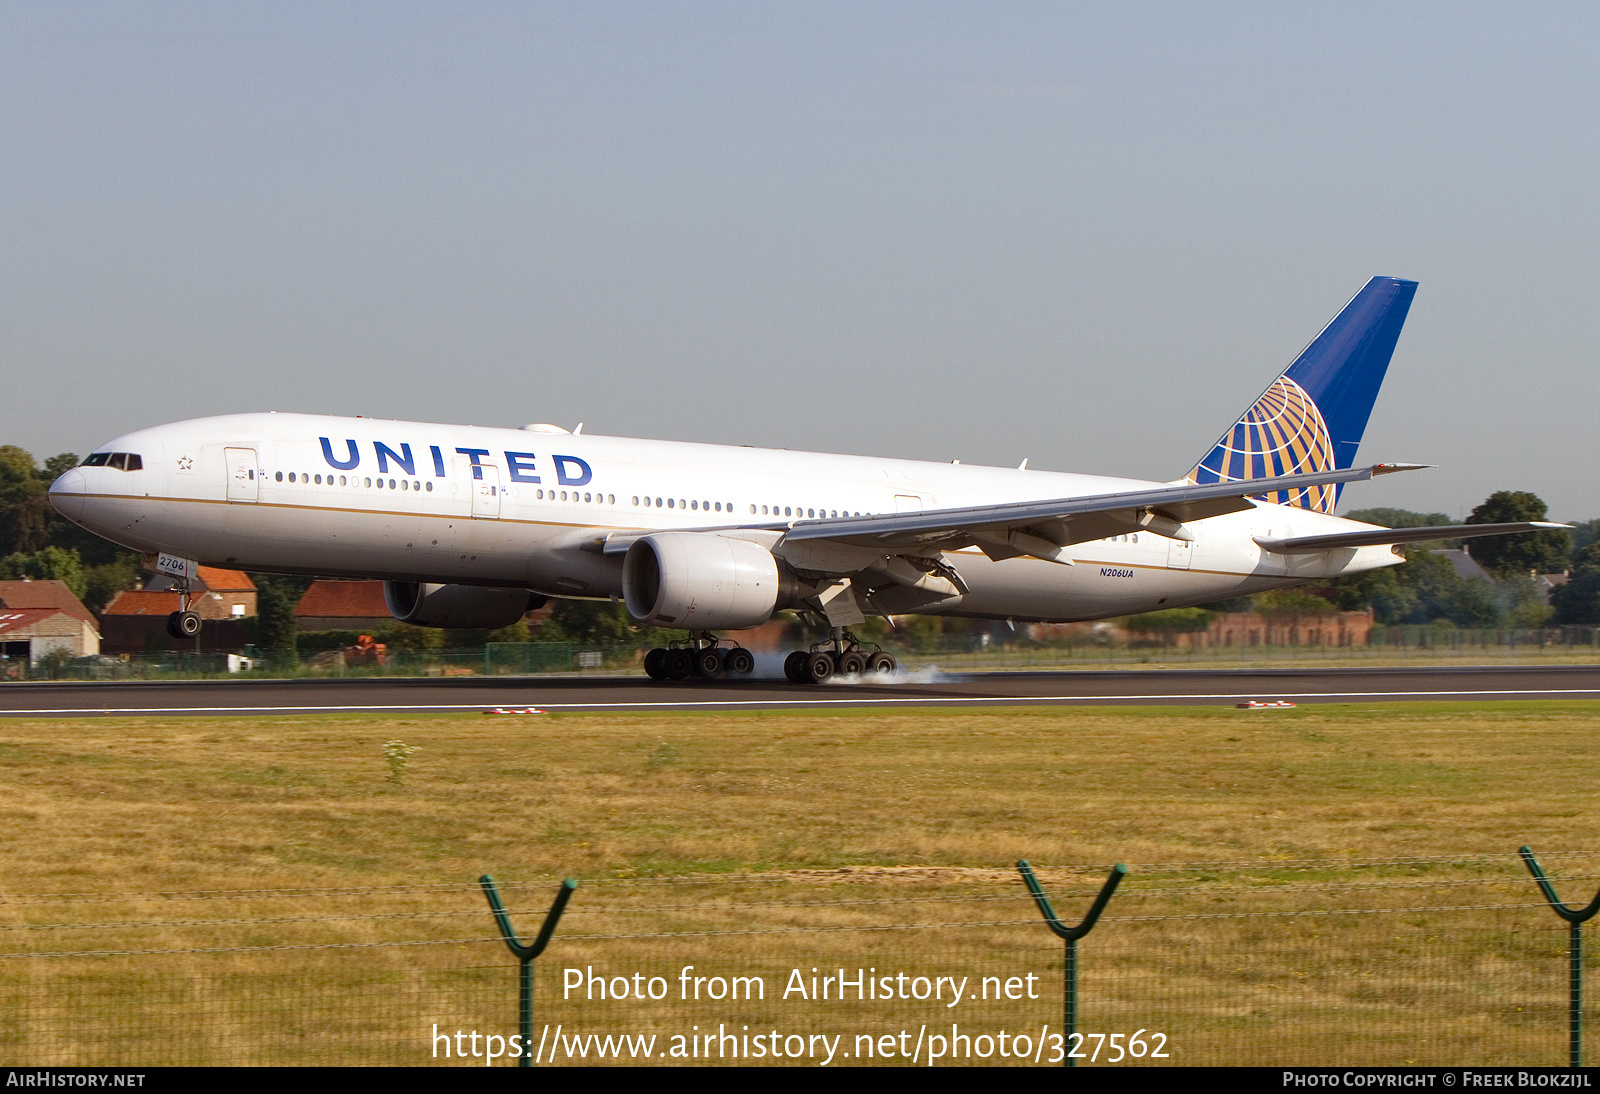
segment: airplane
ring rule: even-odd
[[[167,627],[175,637],[194,637],[201,621],[188,607],[188,583],[200,564],[261,572],[384,580],[386,604],[397,620],[437,628],[495,628],[512,624],[550,597],[620,599],[636,622],[688,632],[687,640],[648,652],[643,667],[654,680],[738,678],[754,672],[754,656],[716,633],[751,628],[786,610],[828,625],[831,640],[788,654],[784,672],[795,683],[895,672],[895,660],[852,634],[867,617],[920,614],[1047,622],[1089,620],[1201,604],[1402,563],[1404,543],[1567,527],[1547,522],[1386,529],[1333,515],[1344,485],[1424,465],[1355,463],[1355,455],[1414,295],[1417,282],[1377,276],[1369,281],[1183,477],[1167,482],[1007,468],[592,435],[543,423],[512,429],[270,412],[207,417],[130,432],[98,448],[50,487],[53,507],[91,532],[145,554],[147,566],[172,578],[182,598]]]

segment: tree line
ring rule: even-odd
[[[1600,624],[1600,518],[1578,523],[1574,529],[1409,545],[1405,564],[1338,579],[1323,593],[1338,608],[1350,611],[1372,607],[1376,621],[1386,624],[1451,624],[1466,628],[1514,627],[1528,628],[1551,624]],[[1473,509],[1465,524],[1487,524],[1549,520],[1546,504],[1532,492],[1500,490]],[[1348,518],[1389,527],[1424,527],[1454,523],[1447,515],[1382,508],[1350,511]],[[1438,549],[1462,545],[1489,577],[1462,576]],[[1536,583],[1537,575],[1568,574],[1546,600]]]

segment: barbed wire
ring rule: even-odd
[[[209,954],[320,950],[459,945],[489,942],[501,944],[502,940],[497,937],[368,942],[278,944],[255,946],[120,949],[72,951],[48,951],[0,953],[0,961],[17,959],[167,955],[186,954]]]
[[[1230,913],[1199,913],[1135,916],[1121,916],[1103,915],[1100,922],[1145,922],[1167,920],[1201,920],[1259,918],[1327,917],[1346,915],[1411,914],[1427,914],[1502,909],[1549,908],[1548,902],[1542,901],[1473,905],[1437,906],[1366,909],[1307,909],[1276,911],[1254,911]]]
[[[1120,891],[1124,902],[1130,897],[1192,892],[1204,885],[1207,892],[1268,893],[1356,891],[1391,891],[1496,885],[1509,886],[1527,882],[1528,878],[1411,879],[1369,882],[1333,882],[1313,884],[1240,883],[1198,881],[1182,886],[1146,886],[1137,875],[1129,875]],[[1003,894],[962,894],[945,896],[903,897],[829,901],[729,901],[721,899],[691,901],[674,904],[673,908],[700,907],[817,907],[890,904],[979,902],[1005,900],[1032,901],[1032,896],[1021,890]],[[658,906],[586,903],[581,910],[585,914],[597,911],[620,912],[659,911]],[[1094,896],[1100,889],[1098,884],[1093,887],[1057,889],[1055,896]],[[1569,881],[1600,880],[1599,873],[1568,875],[1556,880]]]
[[[1530,878],[1525,874],[1520,878],[1420,879],[1363,883],[1349,882],[1331,882],[1316,884],[1276,884],[1269,882],[1254,884],[1198,881],[1186,886],[1168,886],[1154,887],[1138,886],[1136,877],[1127,880],[1135,885],[1128,890],[1130,896],[1175,893],[1191,893],[1203,885],[1208,892],[1267,893],[1356,891],[1393,891],[1499,885],[1511,886],[1530,883]],[[1600,880],[1600,874],[1578,874],[1565,876],[1554,880],[1569,881]],[[1099,889],[1063,890],[1064,895],[1086,895],[1095,893]]]
[[[899,924],[854,924],[688,930],[597,933],[564,933],[559,936],[565,942],[740,936],[967,929],[989,927],[1038,927],[1037,916],[1019,919]],[[239,953],[501,943],[499,936],[445,939],[323,943],[295,943],[242,946],[107,949],[67,951],[32,951],[0,953],[0,960],[54,958]],[[1546,901],[1391,908],[1352,908],[1225,912],[1123,916],[1107,914],[1102,917],[1101,924],[1187,921],[1308,918],[1499,911],[1549,907]],[[1553,931],[1562,929],[1552,921],[1546,928]]]
[[[1207,869],[1240,868],[1312,870],[1317,869],[1344,869],[1446,864],[1457,865],[1501,865],[1520,862],[1514,851],[1502,855],[1482,856],[1447,856],[1362,860],[1324,859],[1298,859],[1200,860],[1142,863],[1126,862],[1127,867],[1150,871],[1161,869]],[[1037,874],[1046,871],[1073,872],[1102,871],[1111,869],[1115,864],[1059,866],[1042,865],[1030,860],[1031,865]],[[1541,861],[1563,857],[1600,857],[1600,850],[1542,850],[1538,852]]]
[[[687,908],[715,910],[852,907],[1000,902],[1031,902],[1031,896],[1020,890],[1008,893],[875,898],[847,900],[794,900],[744,901],[719,899],[684,902],[665,908],[657,905],[585,904],[573,908],[569,915],[592,916],[606,914],[671,914]],[[0,931],[28,931],[197,927],[223,928],[266,924],[434,919],[485,915],[482,907],[470,909],[396,912],[339,912],[323,914],[266,916],[237,918],[124,921],[106,920],[75,923],[0,924]],[[1512,880],[1477,879],[1390,880],[1370,883],[1282,884],[1243,885],[1198,883],[1188,886],[1137,887],[1125,890],[1124,905],[1129,897],[1193,893],[1198,885],[1206,885],[1208,893],[1245,893],[1254,894],[1398,891],[1512,885]],[[1058,890],[1057,897],[1092,896],[1098,889]],[[1568,876],[1564,881],[1600,880],[1600,874]],[[516,914],[541,913],[543,907],[510,908]]]
[[[762,873],[665,876],[645,878],[584,878],[581,885],[590,889],[632,885],[711,885],[792,881],[869,883],[927,875],[964,875],[973,880],[1015,875],[1013,867],[912,866],[803,868]],[[143,900],[191,900],[310,895],[357,896],[378,894],[479,893],[477,879],[470,882],[417,883],[377,886],[269,887],[236,889],[156,890],[121,893],[60,893],[14,898],[0,896],[0,908],[67,903],[113,903]],[[1446,864],[1460,866],[1490,865],[1501,866],[1518,863],[1514,855],[1486,857],[1441,856],[1376,860],[1205,860],[1182,862],[1124,863],[1133,874],[1130,881],[1154,871],[1173,869],[1342,870]],[[1112,870],[1114,863],[1045,867],[1034,862],[1033,871],[1040,877],[1097,873]],[[561,881],[555,875],[543,878],[495,882],[501,892],[544,887]],[[1600,857],[1597,850],[1549,850],[1539,852],[1542,862],[1578,857]],[[1415,885],[1482,884],[1485,879],[1419,880]],[[1600,878],[1600,874],[1574,874],[1552,879],[1572,881]],[[1213,879],[1193,879],[1193,884],[1215,883]]]
[[[149,899],[207,899],[279,894],[293,895],[312,894],[367,894],[385,892],[401,893],[448,892],[454,891],[479,892],[478,884],[475,879],[472,883],[427,883],[355,887],[302,887],[227,889],[182,891],[162,890],[104,894],[88,893],[43,894],[23,899],[16,899],[0,896],[0,907],[36,905],[58,903],[110,903]],[[497,881],[497,888],[521,887],[516,884],[502,884]]]

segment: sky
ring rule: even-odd
[[[1345,507],[1394,506],[1463,516],[1494,490],[1532,490],[1559,520],[1600,517],[1594,470],[1600,329],[1599,7],[1580,4],[973,4],[919,3],[40,4],[0,3],[0,439],[43,456],[90,450],[122,432],[183,418],[264,409],[497,425],[551,422],[601,433],[871,454],[1170,479],[1183,474],[1371,275],[1421,282],[1359,457],[1439,466],[1345,489]]]

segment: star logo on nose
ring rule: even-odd
[[[187,456],[182,456],[177,461],[178,469],[182,471],[191,471],[193,468],[193,459]]]

